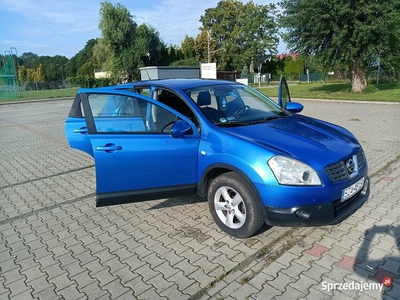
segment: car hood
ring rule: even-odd
[[[227,133],[260,145],[271,151],[272,153],[290,156],[315,166],[316,164],[323,168],[327,164],[336,162],[348,156],[356,151],[360,146],[356,138],[347,130],[339,126],[305,116],[298,115],[297,114],[263,123],[247,126],[220,128]]]

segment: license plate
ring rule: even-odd
[[[348,187],[342,190],[342,193],[341,202],[343,202],[347,200],[357,193],[364,187],[365,178],[363,177],[355,183]]]

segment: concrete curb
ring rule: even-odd
[[[56,98],[40,99],[27,100],[15,101],[0,102],[0,106],[3,105],[21,104],[27,103],[44,102],[48,102],[64,100],[72,100],[75,98],[73,97],[64,97],[60,98]]]

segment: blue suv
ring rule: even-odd
[[[304,108],[301,104],[290,101],[290,95],[285,78],[280,83],[277,103],[251,87],[230,81],[194,79],[168,79],[137,82],[110,87],[78,90],[65,125],[66,136],[71,147],[85,152],[94,157],[96,174],[96,206],[112,205],[179,196],[196,193],[208,200],[211,214],[218,226],[230,235],[241,238],[250,237],[259,231],[264,224],[283,226],[312,226],[338,223],[366,200],[369,194],[369,186],[367,162],[361,145],[349,131],[339,126],[298,114]]]

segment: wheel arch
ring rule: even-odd
[[[244,172],[238,168],[234,166],[228,164],[220,163],[216,163],[218,164],[213,164],[207,167],[204,171],[201,177],[200,183],[198,186],[197,192],[200,197],[206,198],[208,189],[213,179],[217,177],[222,174],[230,172],[234,172],[238,174],[247,182],[254,192],[261,207],[264,208],[264,206],[261,195],[260,195],[258,190],[251,179]],[[262,209],[262,213],[265,220],[266,215],[265,209]]]

